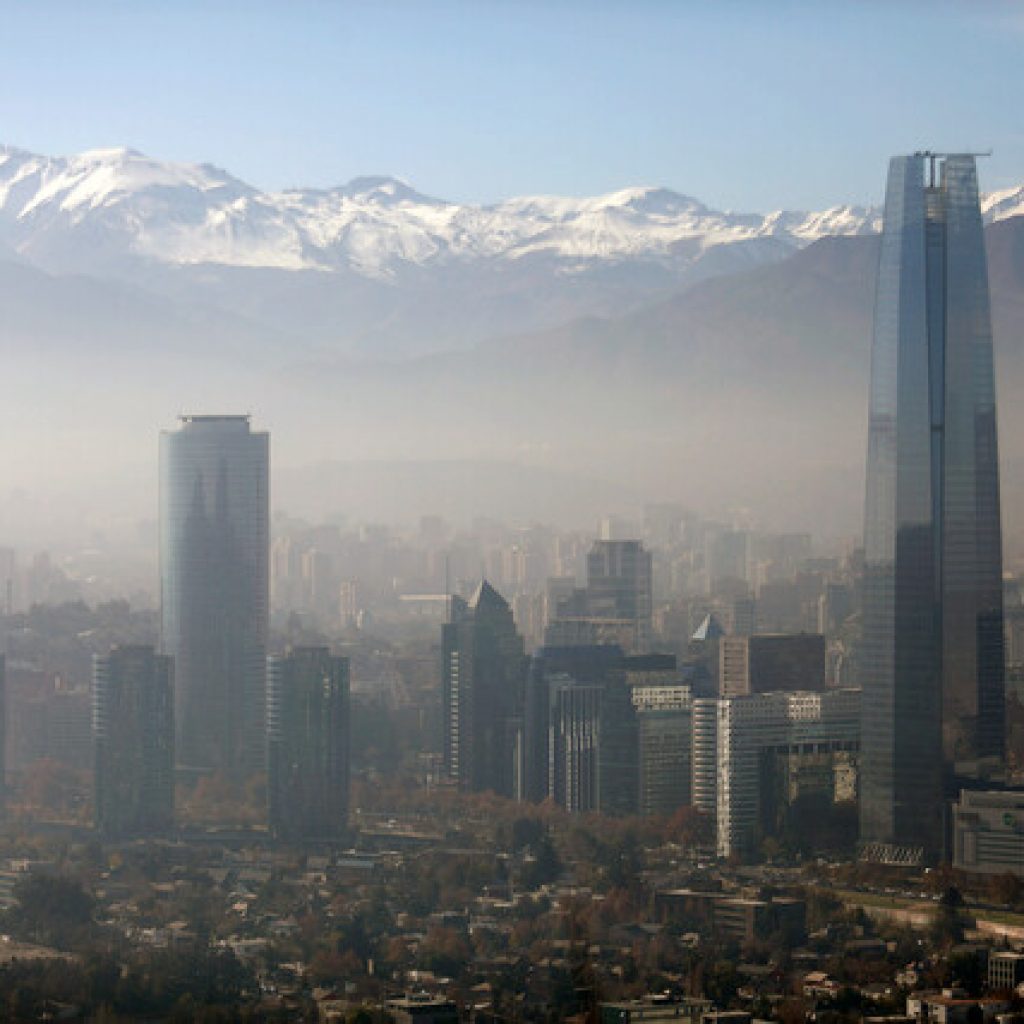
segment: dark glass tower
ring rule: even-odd
[[[326,647],[292,649],[286,656],[269,658],[267,681],[267,742],[269,823],[276,835],[293,840],[338,840],[346,834],[349,803],[350,756],[349,659],[332,656]]]
[[[92,708],[95,767],[95,819],[97,828],[108,835],[124,837],[169,831],[173,823],[174,773],[174,715],[171,659],[157,655],[151,646],[114,647],[107,656],[94,658]]]
[[[180,430],[160,435],[160,526],[162,650],[175,659],[178,756],[183,765],[215,769],[238,778],[262,765],[265,750],[264,709],[269,590],[269,435],[251,432],[247,416],[183,416]]]
[[[446,774],[464,790],[477,792],[490,791],[509,798],[518,796],[522,788],[523,693],[526,662],[523,639],[517,632],[509,604],[484,580],[468,603],[453,596],[450,619],[442,629],[444,748]]]
[[[866,487],[861,838],[866,843],[935,855],[941,850],[944,785],[955,777],[955,762],[1002,755],[1003,665],[1000,514],[991,328],[984,242],[974,156],[924,154],[894,158],[890,163],[876,295]]]

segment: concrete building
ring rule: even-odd
[[[798,943],[806,937],[806,903],[800,899],[778,896],[765,899],[732,892],[673,889],[655,893],[654,910],[657,920],[693,930],[707,930],[716,936],[746,942],[763,939],[782,930]]]
[[[709,999],[675,998],[668,995],[656,995],[640,999],[603,1003],[598,1004],[598,1021],[602,1024],[634,1024],[639,1021],[648,1024],[668,1024],[668,1022],[677,1022],[689,1024],[700,1024],[703,1014],[709,1010],[711,1005]]]
[[[1018,952],[1000,951],[990,953],[988,961],[988,987],[990,991],[998,992],[1015,990],[1024,980],[1024,954]]]
[[[114,647],[107,656],[96,656],[93,668],[92,714],[95,766],[95,821],[98,831],[119,838],[165,832],[173,826],[174,806],[174,728],[173,671],[171,659],[157,654],[151,646]]]
[[[346,836],[349,806],[351,733],[349,659],[332,656],[325,646],[291,649],[285,656],[268,658],[267,681],[267,713],[268,817],[271,830],[280,837],[295,841],[337,840]]]
[[[907,996],[907,1016],[922,1024],[973,1024],[979,1020],[982,1024],[989,1024],[1008,1011],[1010,1004],[1008,1000],[993,997],[975,998],[967,995],[965,991],[958,989],[945,989],[941,992],[915,993]]]
[[[718,700],[714,698],[697,698],[692,701],[691,804],[715,822],[717,814],[718,787],[717,760],[717,736]]]
[[[851,689],[826,692],[782,692],[714,700],[714,737],[697,735],[697,713],[695,705],[694,759],[696,780],[699,742],[702,774],[707,772],[706,757],[712,741],[715,749],[715,812],[718,855],[726,857],[734,853],[747,854],[755,850],[759,839],[774,834],[776,826],[769,811],[774,806],[780,770],[793,771],[792,759],[813,758],[816,775],[820,781],[820,761],[826,762],[825,778],[833,799],[843,798],[849,792],[848,768],[860,745],[860,691]],[[708,730],[708,706],[701,707],[700,723],[703,730]]]
[[[953,864],[957,869],[978,874],[1003,874],[1009,871],[1024,878],[1024,790],[1008,791],[980,791],[964,790],[953,807],[952,819],[953,839]]]
[[[432,996],[426,993],[418,993],[387,1000],[388,1013],[396,1024],[459,1024],[460,1016],[457,1004],[449,1000]]]
[[[656,670],[647,673],[627,670],[627,678],[638,723],[639,784],[639,813],[646,816],[673,814],[678,808],[691,803],[692,702],[690,686],[682,685],[672,656],[648,656],[645,660],[656,659],[673,668],[662,673]]]

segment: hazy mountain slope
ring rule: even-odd
[[[80,274],[55,276],[24,264],[0,259],[0,350],[9,366],[26,348],[62,359],[74,355],[101,365],[130,356],[136,360],[157,362],[178,356],[217,360],[266,358],[286,350],[282,338],[270,329],[200,302],[170,299],[124,282]]]
[[[314,269],[160,261],[132,250],[131,239],[205,237],[210,209],[226,203],[252,232],[267,218],[261,246],[284,224],[295,240],[300,208],[314,259],[357,243],[336,226],[317,242],[310,227],[318,203],[366,203],[360,252],[365,255],[368,223],[404,223],[408,203],[449,232],[454,214],[388,183],[357,183],[342,200],[296,196],[278,206],[221,172],[193,167],[188,178],[102,188],[35,166],[0,194],[0,244],[16,254],[0,261],[0,353],[4,358],[6,398],[0,409],[6,473],[0,488],[0,539],[10,528],[4,516],[19,506],[27,530],[57,511],[72,525],[153,514],[156,433],[183,410],[251,411],[274,438],[275,504],[299,515],[339,511],[405,519],[437,509],[507,510],[510,517],[572,520],[655,498],[672,498],[716,514],[736,506],[751,507],[766,525],[854,535],[860,528],[876,235],[812,238],[819,227],[757,234],[771,218],[737,224],[751,235],[716,246],[694,238],[609,257],[594,237],[587,257],[564,255],[588,216],[611,224],[611,209],[575,200],[517,201],[504,214],[553,225],[550,246],[527,233],[495,255],[480,256],[484,228],[454,256],[424,255],[411,243],[389,274],[368,273],[357,261]],[[1007,217],[1018,197],[1013,193],[989,199],[995,223],[987,227],[996,335],[1006,518],[1011,536],[1024,528],[1024,407],[1015,398],[1024,381],[1024,217]],[[31,264],[69,259],[89,232],[96,232],[95,264],[86,273],[50,274]],[[683,219],[683,201],[646,192],[615,201],[641,207],[642,218]],[[37,196],[31,229],[11,210]],[[433,354],[389,362],[375,356],[424,349]],[[22,488],[37,504],[18,504],[4,488]],[[245,249],[249,237],[238,226],[224,235]]]

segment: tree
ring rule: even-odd
[[[1016,905],[1024,898],[1024,882],[1016,875],[1011,872],[1007,872],[999,875],[992,876],[987,880],[986,889],[987,896],[991,902],[1009,907]]]
[[[71,949],[92,926],[95,901],[77,880],[62,876],[29,874],[17,882],[14,891],[17,904],[4,915],[7,930],[26,939],[63,949]]]

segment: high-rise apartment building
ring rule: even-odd
[[[270,827],[276,835],[293,841],[336,840],[346,835],[349,805],[350,763],[350,684],[348,659],[331,655],[325,646],[291,649],[286,655],[267,659],[267,725],[268,815]]]
[[[174,725],[173,672],[171,659],[157,654],[151,646],[116,646],[107,655],[94,657],[93,672],[92,711],[95,770],[95,820],[97,828],[108,835],[123,837],[164,832],[173,826],[174,776]]]
[[[468,602],[454,596],[451,600],[450,620],[442,628],[443,715],[445,728],[444,749],[446,774],[464,790],[478,792],[489,791],[511,798],[521,791],[523,763],[522,744],[523,691],[527,664],[523,640],[516,629],[510,605],[484,580]]]
[[[999,487],[991,331],[986,259],[974,156],[921,153],[891,159],[876,294],[867,466],[863,632],[864,738],[860,838],[877,857],[937,856],[944,846],[942,806],[960,762],[1002,755],[1004,686]]]
[[[179,430],[160,435],[160,527],[162,651],[175,659],[178,758],[185,765],[218,770],[237,777],[262,766],[264,754],[264,712],[269,596],[269,439],[267,433],[251,432],[248,416],[185,416]]]

